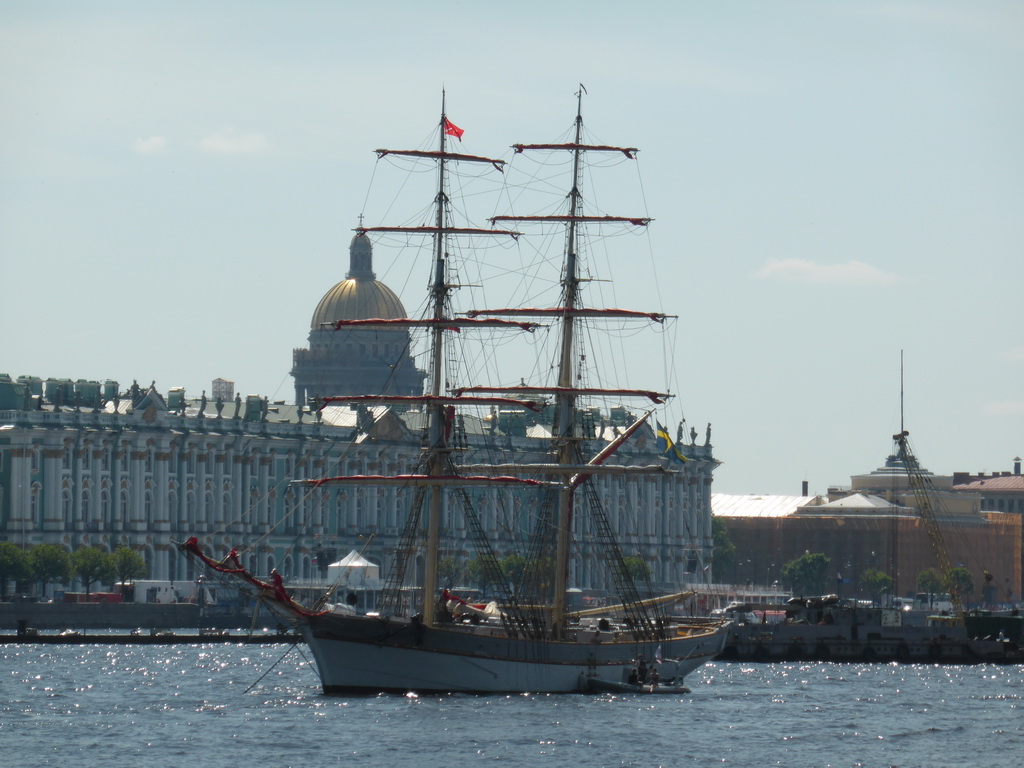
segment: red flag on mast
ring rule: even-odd
[[[454,136],[460,140],[464,132],[464,130],[460,128],[453,123],[446,117],[444,119],[444,131],[446,135]]]

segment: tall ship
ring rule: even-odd
[[[588,142],[583,127],[581,86],[572,134],[561,143],[513,145],[516,156],[538,154],[559,159],[562,178],[557,210],[526,215],[500,214],[483,227],[462,224],[452,203],[451,188],[465,168],[477,173],[503,173],[505,161],[453,151],[463,132],[446,116],[443,96],[436,149],[376,150],[378,155],[426,165],[437,179],[430,211],[406,226],[358,226],[356,238],[388,237],[427,243],[431,262],[427,301],[421,318],[338,320],[334,328],[402,328],[424,333],[429,340],[426,391],[421,395],[349,395],[319,398],[319,405],[417,410],[423,415],[422,448],[417,471],[402,475],[342,475],[295,481],[309,488],[337,485],[398,486],[409,500],[407,516],[390,569],[372,612],[358,612],[332,589],[314,600],[294,594],[276,572],[262,578],[246,570],[236,549],[221,560],[202,550],[195,536],[178,546],[212,576],[235,581],[301,632],[314,657],[325,692],[583,692],[597,690],[651,690],[652,679],[662,687],[681,686],[685,675],[714,658],[726,642],[726,622],[673,616],[673,608],[687,593],[653,597],[637,585],[642,577],[619,545],[593,479],[635,473],[664,476],[678,471],[685,460],[660,424],[657,430],[665,458],[651,466],[616,463],[616,451],[641,430],[652,431],[651,416],[671,395],[653,390],[588,385],[608,381],[592,375],[591,335],[604,324],[640,326],[665,323],[667,315],[588,304],[584,290],[595,278],[583,259],[591,230],[644,228],[650,218],[594,214],[580,192],[588,158],[633,162],[637,149]],[[552,307],[499,302],[499,307],[456,310],[454,299],[463,275],[454,259],[468,242],[505,242],[529,237],[529,229],[542,230],[541,241],[558,249],[557,257],[538,255],[559,290]],[[458,433],[463,413],[473,411],[495,417],[503,408],[543,412],[550,432],[548,454],[542,462],[519,463],[499,453],[486,463],[464,461]],[[533,385],[520,375],[516,384],[488,384],[467,378],[468,368],[452,349],[473,334],[500,348],[507,337],[541,330],[557,341],[547,381]],[[530,500],[528,551],[513,569],[488,536],[470,491],[481,487]],[[481,580],[495,588],[489,601],[441,587],[444,520],[454,517],[468,530]],[[571,555],[575,541],[585,537],[589,546],[599,544],[615,595],[596,607],[582,608],[572,602]],[[644,403],[648,410],[605,440],[594,440],[594,405],[610,401]],[[550,189],[554,177],[535,174],[533,181]]]

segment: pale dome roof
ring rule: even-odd
[[[311,329],[319,329],[323,323],[333,323],[339,320],[350,320],[380,318],[385,319],[403,318],[407,316],[399,297],[389,288],[379,281],[354,278],[349,278],[334,285],[320,301],[312,317]]]
[[[397,295],[383,283],[376,280],[372,268],[372,246],[368,237],[360,232],[352,238],[349,250],[350,268],[345,280],[334,285],[320,301],[312,317],[311,329],[318,330],[325,324],[333,323],[339,320],[394,319],[407,317],[405,309]]]

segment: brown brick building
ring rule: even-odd
[[[780,579],[783,564],[808,552],[827,554],[835,571],[835,590],[845,596],[862,595],[859,581],[864,572],[874,567],[894,577],[896,596],[915,593],[918,573],[937,564],[935,553],[903,469],[892,455],[883,467],[871,473],[852,477],[850,488],[830,488],[827,496],[740,496],[712,494],[713,513],[723,519],[736,548],[736,563],[730,574],[716,570],[716,578],[741,583],[772,584]],[[952,477],[931,476],[934,505],[951,563],[970,569],[976,589],[968,601],[981,602],[985,570],[994,576],[995,602],[1015,602],[1021,600],[1021,513],[1009,511],[1005,497],[1002,511],[973,487],[954,486]],[[1015,505],[1024,501],[1024,492],[1013,499]]]

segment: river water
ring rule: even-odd
[[[7,766],[215,766],[222,768],[415,765],[419,768],[483,765],[522,766],[930,766],[1020,766],[1024,760],[1024,667],[833,664],[710,664],[688,677],[691,694],[664,696],[425,696],[329,697],[322,694],[304,646],[210,644],[170,646],[0,646],[0,764]]]

